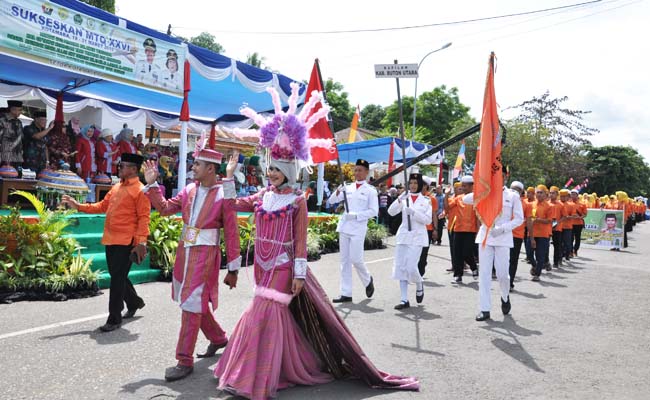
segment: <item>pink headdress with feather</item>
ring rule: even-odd
[[[270,157],[277,160],[294,161],[304,165],[310,163],[310,148],[315,147],[334,149],[334,143],[333,139],[308,139],[308,131],[320,119],[326,117],[330,109],[328,105],[323,103],[321,108],[311,116],[309,115],[316,104],[323,101],[322,93],[314,91],[308,102],[303,107],[300,113],[296,114],[299,86],[294,81],[291,85],[291,94],[288,100],[289,107],[287,113],[283,111],[277,90],[272,87],[266,89],[272,98],[275,110],[275,114],[271,117],[264,117],[249,107],[244,107],[239,110],[241,114],[253,120],[260,129],[234,129],[234,134],[240,137],[260,137],[259,146],[270,152]]]

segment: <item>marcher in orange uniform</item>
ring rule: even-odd
[[[100,329],[106,332],[120,328],[123,318],[132,318],[137,310],[143,308],[145,304],[142,298],[138,296],[128,277],[133,257],[138,264],[146,257],[146,246],[149,233],[149,227],[151,206],[149,201],[142,192],[143,184],[139,181],[138,174],[143,161],[141,156],[135,154],[123,153],[121,159],[119,175],[121,182],[113,186],[101,202],[90,204],[80,204],[72,198],[66,195],[62,196],[62,202],[77,210],[86,213],[105,213],[106,217],[103,236],[101,241],[106,247],[106,258],[111,279],[110,283],[109,314],[107,322]],[[127,311],[122,317],[121,313],[125,302],[127,306]]]
[[[526,227],[525,232],[525,236],[524,243],[526,254],[526,261],[534,266],[535,264],[534,252],[532,248],[530,243],[530,239],[528,233],[528,227]],[[532,203],[536,202],[535,195],[535,188],[529,186],[526,190],[526,196],[523,200],[522,206],[523,205],[525,210],[526,205],[530,205],[532,211]]]
[[[554,249],[553,256],[553,267],[557,268],[562,264],[563,250],[562,232],[563,228],[563,219],[566,214],[564,204],[558,199],[559,195],[559,188],[553,185],[550,189],[550,203],[553,208],[553,217],[552,240]]]
[[[454,245],[452,261],[454,270],[454,277],[453,284],[461,284],[464,270],[464,264],[467,263],[472,271],[472,275],[476,280],[478,277],[478,269],[475,256],[475,240],[478,229],[477,219],[472,205],[463,203],[463,196],[456,196],[452,199],[445,198],[445,211],[457,209],[458,213],[454,228]],[[468,194],[473,192],[473,177],[469,175],[461,177],[461,185],[463,194]],[[451,192],[447,190],[447,196]]]
[[[523,241],[525,237],[526,226],[528,218],[532,215],[532,206],[528,202],[524,202],[524,184],[518,181],[513,181],[510,187],[514,191],[519,194],[521,200],[524,217],[524,222],[512,231],[513,237],[513,248],[510,249],[509,272],[511,290],[514,290],[514,281],[518,267],[519,256]]]
[[[447,228],[449,243],[450,254],[450,258],[452,262],[452,266],[445,271],[450,272],[454,271],[453,270],[454,244],[454,231],[455,225],[457,221],[459,212],[458,208],[451,209],[446,206],[449,202],[444,201],[447,195],[446,191],[443,198],[443,205],[444,212],[447,217]],[[453,190],[454,196],[462,196],[462,190],[460,181],[453,184],[453,189],[448,190]]]
[[[535,252],[536,266],[532,269],[533,281],[539,281],[540,277],[547,255],[549,247],[549,237],[551,236],[552,222],[552,207],[548,201],[548,188],[544,185],[538,185],[535,192],[537,200],[533,205],[532,215],[528,222],[529,236],[531,240],[531,245]]]
[[[570,193],[568,189],[562,189],[560,192],[560,198],[564,206],[565,214],[562,225],[563,253],[563,257],[566,261],[570,260],[573,249],[572,243],[573,231],[573,226],[574,220],[577,216],[577,208],[576,204],[570,201]]]
[[[572,239],[573,244],[572,257],[577,257],[578,251],[580,247],[581,241],[581,237],[582,231],[584,227],[584,218],[587,213],[587,207],[585,203],[580,200],[578,191],[574,189],[570,191],[571,200],[576,206],[577,217],[574,221],[572,231],[573,241]]]

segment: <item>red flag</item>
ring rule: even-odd
[[[491,53],[489,61],[480,132],[479,145],[477,149],[474,173],[474,208],[480,221],[490,229],[502,210],[502,191],[503,183],[501,153],[501,135],[498,118],[494,84],[495,54]]]
[[[332,132],[326,119],[322,118],[309,130],[308,137],[314,139],[334,139]],[[317,90],[315,91],[323,92],[323,86],[318,65],[318,60],[315,60],[306,93],[305,104],[311,96],[312,91]],[[338,158],[338,152],[336,148],[330,152],[329,149],[319,148],[311,148],[310,151],[313,163],[319,163],[333,160]],[[309,116],[310,116],[322,107],[320,101],[312,110]]]
[[[190,78],[190,64],[188,60],[185,60],[184,67],[184,90],[183,101],[180,115],[179,120],[182,121],[189,121],[190,117],[188,97],[188,93],[189,93],[191,89]]]

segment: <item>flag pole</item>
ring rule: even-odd
[[[344,202],[345,211],[349,213],[349,209],[346,191],[345,188],[345,178],[343,174],[341,162],[339,154],[337,150],[337,163],[339,171],[339,177],[341,181],[343,186],[343,190]],[[317,69],[318,78],[321,86],[323,90],[323,98],[327,104],[327,96],[324,83],[323,82],[319,62],[318,58],[316,58],[315,62]],[[328,123],[330,127],[332,134],[332,139],[336,147],[336,138],[334,134],[333,123],[331,117],[328,112]]]
[[[406,161],[405,138],[404,133],[403,114],[401,97],[400,90],[399,78],[396,78],[397,89],[397,93],[399,109],[399,116],[400,124],[399,128],[402,145],[402,157],[403,165],[406,165]],[[409,206],[408,185],[408,179],[407,170],[405,167],[403,170],[404,175],[404,179],[405,189],[407,190],[406,203],[407,207]],[[407,215],[407,220],[408,230],[411,231],[411,222],[410,215]],[[398,60],[394,60],[394,64],[398,64]]]

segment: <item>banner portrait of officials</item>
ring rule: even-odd
[[[585,218],[585,223],[581,238],[582,244],[592,247],[597,247],[610,249],[613,248],[621,248],[623,244],[625,219],[623,210],[597,209],[589,209]]]

